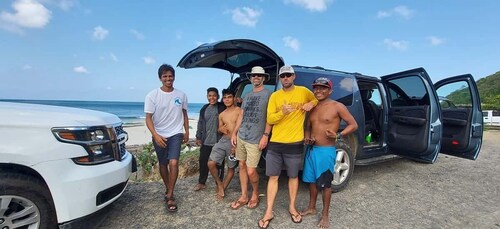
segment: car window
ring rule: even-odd
[[[369,100],[373,101],[376,105],[380,107],[382,104],[380,92],[378,88],[379,87],[372,89],[372,94],[370,99]]]
[[[348,107],[352,105],[353,101],[353,86],[354,82],[352,78],[345,77],[339,76],[326,75],[326,77],[332,80],[333,86],[333,92],[330,98],[337,101],[342,103]],[[294,82],[297,85],[304,86],[312,90],[312,84],[315,79],[319,77],[317,73],[296,73],[297,75]]]
[[[459,107],[464,108],[468,108],[472,107],[471,92],[468,83],[465,81],[456,81],[458,82],[449,83],[442,86],[437,89],[437,93],[440,101],[441,107],[445,109],[448,108],[454,108]]]
[[[238,53],[238,54],[231,56],[227,58],[227,64],[237,68],[243,66],[247,64],[263,58],[262,56],[252,53]]]
[[[389,80],[387,85],[389,90],[389,98],[391,102],[391,106],[408,106],[429,105],[430,103],[428,93],[422,80],[419,76],[409,76],[407,77]]]

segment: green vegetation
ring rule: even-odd
[[[156,154],[152,142],[149,143],[141,146],[136,149],[129,149],[136,157],[138,163],[138,167],[140,171],[140,175],[136,175],[136,181],[157,181],[161,180],[161,178],[158,169],[158,162]],[[199,147],[189,148],[186,151],[187,144],[183,144],[181,147],[181,154],[179,160],[179,177],[185,177],[193,175],[198,173],[199,168],[198,164],[199,152]]]
[[[482,78],[476,82],[479,92],[481,100],[483,110],[500,110],[500,71],[492,75]],[[456,104],[467,104],[470,100],[468,94],[467,89],[463,89],[456,91],[446,97],[451,100]]]
[[[483,104],[482,109],[485,110],[500,110],[500,71],[494,74],[479,80],[477,82],[482,103]]]
[[[152,142],[147,143],[149,144],[144,145],[142,150],[137,156],[138,165],[143,171],[144,176],[150,176],[152,173],[154,168],[158,161],[157,162],[157,157],[155,152],[154,147]]]

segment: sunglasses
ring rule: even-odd
[[[281,78],[286,78],[284,77],[288,78],[292,76],[294,74],[290,73],[284,73],[279,76]]]
[[[264,75],[257,74],[253,74],[253,75],[250,76],[252,77],[264,77]]]

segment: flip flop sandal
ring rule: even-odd
[[[167,211],[172,212],[176,212],[178,209],[177,205],[176,205],[174,197],[166,197]],[[174,203],[169,203],[169,202],[173,202]]]
[[[255,200],[255,201],[250,200],[247,205],[248,210],[249,209],[253,209],[257,208],[259,204],[259,200]],[[254,204],[254,206],[250,206],[250,204]]]
[[[302,218],[300,214],[293,214],[290,212],[289,212],[292,222],[297,224],[302,222]],[[296,218],[299,217],[301,218],[298,220],[294,219]]]
[[[259,220],[258,225],[259,228],[262,229],[267,229],[269,227],[270,223],[274,218],[274,217],[264,220],[264,219]],[[262,224],[263,226],[261,226],[260,222],[262,222]],[[266,226],[264,226],[265,224]],[[266,224],[267,222],[267,225]]]
[[[236,210],[242,207],[243,206],[247,205],[248,201],[241,201],[237,200],[237,201],[232,202],[230,206],[230,207],[232,210]],[[232,207],[234,206],[235,203],[236,205],[236,207]]]

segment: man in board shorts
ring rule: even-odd
[[[311,215],[316,215],[316,202],[319,189],[322,191],[323,203],[323,208],[321,217],[318,224],[319,228],[329,228],[329,209],[331,197],[331,183],[333,179],[334,169],[336,157],[336,150],[335,146],[337,139],[344,135],[352,134],[357,128],[357,123],[345,106],[341,103],[330,99],[332,92],[333,85],[331,80],[325,77],[320,77],[315,80],[312,85],[314,95],[319,102],[317,106],[311,111],[306,121],[305,138],[305,143],[308,145],[304,161],[303,176],[303,181],[309,183],[310,197],[308,208],[300,213],[302,216]],[[345,129],[338,133],[341,120],[344,120],[347,124]]]

